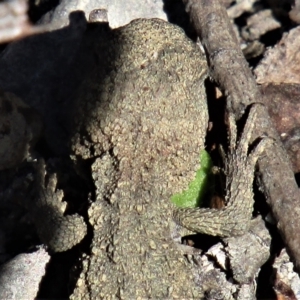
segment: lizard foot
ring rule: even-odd
[[[31,210],[38,234],[42,242],[49,246],[54,252],[61,252],[70,249],[81,241],[87,233],[87,227],[82,217],[77,214],[73,215],[63,215],[66,207],[66,202],[62,202],[63,194],[63,190],[56,190],[57,179],[55,174],[51,174],[47,184],[45,187],[45,161],[39,160],[37,168],[37,184],[38,192],[34,204]]]
[[[253,104],[250,109],[246,123],[240,139],[237,142],[237,131],[235,119],[233,114],[229,114],[228,120],[229,122],[229,146],[227,155],[222,154],[224,161],[224,172],[226,176],[226,193],[225,200],[227,206],[221,209],[199,208],[182,208],[174,210],[174,218],[177,223],[192,231],[211,235],[225,237],[242,235],[249,229],[252,216],[254,200],[253,197],[253,187],[254,169],[257,161],[266,147],[273,143],[272,139],[267,137],[263,137],[248,155],[249,146],[256,120],[258,111],[262,104]]]

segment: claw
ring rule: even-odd
[[[228,135],[229,151],[232,152],[236,149],[237,143],[237,130],[235,118],[233,113],[231,112],[229,112],[228,119]]]
[[[247,156],[248,150],[249,145],[253,132],[253,130],[255,127],[256,120],[259,107],[263,105],[259,103],[255,103],[251,105],[250,109],[245,126],[243,130],[242,134],[237,146],[238,151],[239,155]]]

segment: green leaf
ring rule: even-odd
[[[205,194],[210,191],[212,186],[214,186],[214,177],[211,172],[213,164],[209,154],[204,150],[200,154],[200,169],[196,172],[196,176],[194,180],[189,184],[188,189],[180,193],[176,194],[171,197],[171,201],[178,207],[199,207]]]

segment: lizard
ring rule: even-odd
[[[138,19],[125,26],[115,30],[95,26],[87,36],[84,43],[91,53],[92,60],[90,76],[84,80],[78,91],[78,108],[77,129],[72,141],[74,157],[92,161],[91,174],[95,184],[95,200],[88,211],[89,221],[93,229],[91,252],[82,256],[82,269],[71,299],[88,299],[197,298],[201,297],[201,289],[197,283],[197,268],[186,260],[182,251],[171,237],[172,224],[176,221],[191,230],[221,236],[240,235],[247,231],[252,216],[253,204],[252,184],[255,164],[269,140],[263,138],[249,155],[248,149],[257,112],[257,104],[252,107],[242,135],[238,141],[234,117],[229,114],[229,153],[225,156],[226,194],[227,207],[220,210],[175,208],[169,199],[172,195],[187,188],[199,166],[199,151],[203,149],[208,119],[208,113],[204,82],[207,76],[207,66],[205,57],[198,47],[186,37],[182,30],[173,25],[158,19]]]

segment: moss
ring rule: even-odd
[[[196,176],[194,180],[189,184],[188,189],[180,193],[176,194],[171,197],[171,201],[178,207],[199,207],[201,204],[204,197],[211,189],[214,185],[214,179],[211,171],[213,164],[211,159],[208,153],[204,149],[200,154],[200,169],[196,172]]]

